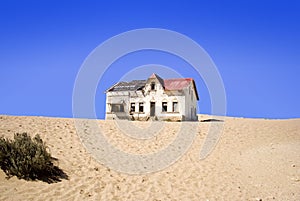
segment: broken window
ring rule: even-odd
[[[162,102],[162,112],[167,112],[167,102]]]
[[[178,102],[173,102],[172,112],[173,111],[174,112],[178,112]]]
[[[111,107],[111,112],[124,112],[124,105],[122,104],[112,104]]]
[[[144,103],[140,102],[142,103],[139,103],[139,112],[144,112]]]

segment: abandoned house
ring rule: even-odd
[[[116,119],[149,120],[147,119],[160,120],[183,121],[190,121],[197,120],[197,102],[199,99],[196,87],[195,82],[192,78],[184,78],[164,79],[153,73],[147,80],[135,80],[128,82],[118,82],[107,90],[106,91],[106,119]]]

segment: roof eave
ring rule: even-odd
[[[199,95],[198,94],[196,85],[194,79],[192,79],[192,81],[195,91],[197,101],[199,101]]]

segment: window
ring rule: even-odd
[[[122,104],[112,104],[111,107],[111,112],[124,112],[124,105]]]
[[[172,112],[173,111],[174,112],[178,112],[178,102],[173,102]]]
[[[155,83],[151,83],[151,90],[155,90]]]
[[[135,103],[131,103],[131,104],[130,112],[132,112],[130,113],[135,112]]]
[[[139,112],[144,112],[144,103],[139,103]]]
[[[167,112],[167,102],[162,102],[162,112]]]

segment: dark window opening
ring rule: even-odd
[[[144,112],[144,103],[139,103],[139,112]]]
[[[130,113],[131,112],[135,112],[135,103],[131,103]]]
[[[162,102],[162,112],[167,112],[167,102]]]
[[[155,83],[151,83],[151,90],[155,90]]]

